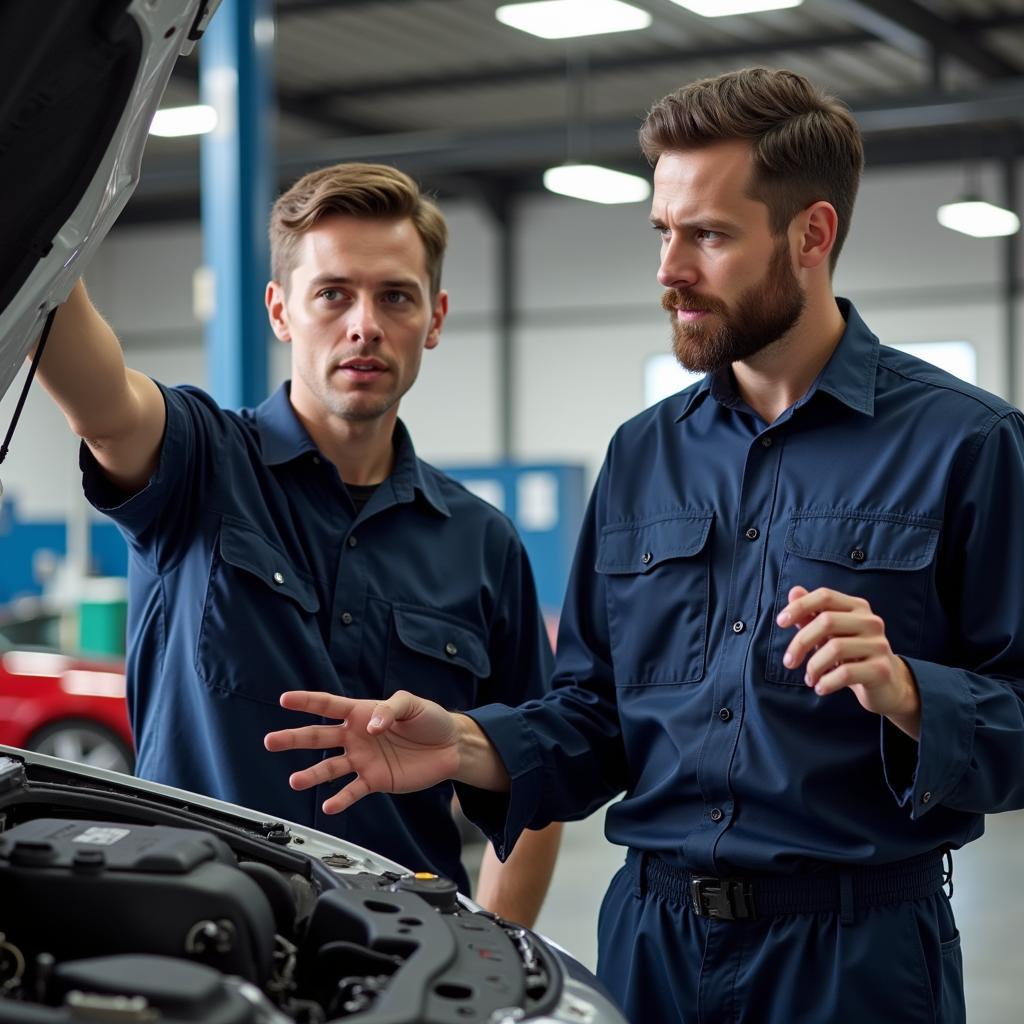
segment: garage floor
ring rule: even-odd
[[[1024,1019],[1020,1009],[1021,987],[1024,971],[1024,811],[988,817],[986,836],[954,855],[954,905],[963,939],[967,1008],[969,1024],[1003,1024]],[[596,962],[596,916],[608,880],[622,862],[624,853],[603,839],[603,811],[582,822],[566,825],[561,853],[549,895],[536,929],[573,953],[582,962],[593,970]]]

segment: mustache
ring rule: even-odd
[[[661,300],[661,306],[667,312],[671,313],[681,310],[693,312],[725,313],[726,309],[723,303],[717,300],[696,296],[670,287],[662,293]]]

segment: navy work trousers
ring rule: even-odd
[[[858,911],[851,922],[842,922],[838,912],[781,915],[748,921],[715,920],[695,915],[687,903],[644,890],[634,857],[614,877],[601,908],[598,930],[599,950],[598,974],[633,1024],[913,1024],[965,1024],[960,939],[947,896],[941,891],[924,898]]]

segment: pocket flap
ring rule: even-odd
[[[677,515],[640,522],[607,526],[602,531],[595,568],[596,572],[608,574],[635,574],[644,573],[669,560],[692,557],[703,550],[708,538],[714,512]]]
[[[260,579],[275,592],[294,600],[305,612],[314,613],[319,610],[320,604],[312,581],[307,574],[299,572],[279,550],[262,536],[247,527],[225,519],[221,527],[219,547],[223,561]]]
[[[937,545],[940,525],[936,520],[913,519],[892,514],[845,512],[797,513],[792,519],[786,543],[788,551],[806,558],[831,562],[856,570],[920,570],[932,562]]]
[[[466,669],[479,679],[490,677],[491,667],[486,646],[476,632],[468,625],[455,622],[430,609],[407,606],[394,606],[393,611],[396,634],[405,646],[417,652]]]

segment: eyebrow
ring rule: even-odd
[[[327,274],[321,274],[310,280],[310,287],[320,287],[326,285],[350,285],[356,283],[353,278],[339,275]],[[420,282],[412,278],[397,278],[383,281],[379,283],[379,287],[389,288],[420,289]]]
[[[733,222],[714,216],[694,217],[686,219],[677,226],[684,228],[707,228],[713,230],[722,230],[727,231],[736,229],[737,225]],[[652,227],[660,228],[668,226],[664,218],[652,215],[650,221]]]

